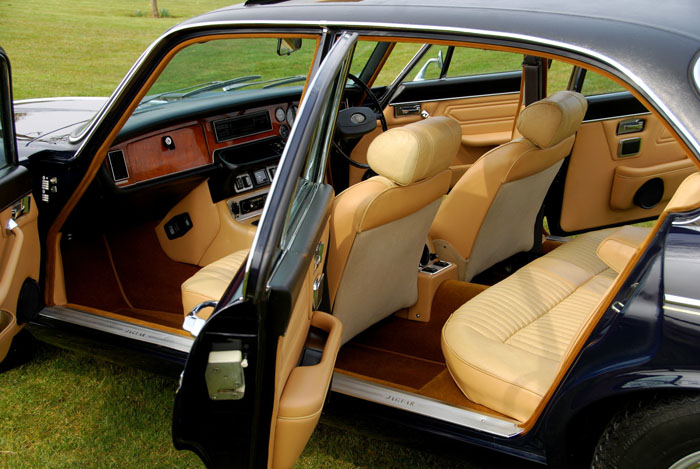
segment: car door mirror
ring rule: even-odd
[[[442,50],[438,50],[438,56],[430,59],[424,64],[416,75],[413,81],[421,81],[425,80],[425,75],[427,71],[431,64],[436,64],[439,70],[441,71],[444,63],[443,58]]]
[[[277,54],[280,56],[290,55],[292,53],[300,49],[302,45],[302,38],[279,38],[277,45]]]

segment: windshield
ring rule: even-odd
[[[315,50],[315,39],[300,39],[301,48],[285,55],[284,51],[278,54],[278,38],[236,38],[218,40],[194,44],[185,48],[176,54],[141,101],[136,112],[141,112],[177,101],[235,93],[240,90],[245,90],[289,86],[303,86],[307,76]]]

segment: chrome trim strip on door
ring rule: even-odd
[[[666,294],[664,296],[664,301],[667,303],[673,304],[678,306],[682,306],[700,309],[700,300],[693,298],[685,297],[676,295]]]
[[[497,418],[493,416],[446,404],[437,400],[425,397],[412,393],[369,382],[340,373],[334,372],[331,389],[339,393],[433,418],[443,421],[467,427],[502,437],[510,438],[522,433],[523,429],[519,427],[515,421]]]
[[[109,318],[61,306],[46,307],[39,312],[40,317],[61,321],[96,330],[173,349],[179,351],[189,353],[193,343],[194,339],[123,321],[117,319]]]
[[[588,123],[604,121],[633,117],[651,115],[651,112],[640,112],[642,113],[627,114],[593,119],[583,120],[582,123]]]
[[[510,92],[493,93],[485,94],[481,94],[466,96],[443,98],[420,100],[401,102],[389,103],[389,106],[398,106],[406,104],[447,101],[462,100],[474,98],[495,97],[493,96],[513,95],[518,96],[520,92],[516,91],[508,91]]]

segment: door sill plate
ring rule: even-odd
[[[108,333],[165,347],[182,352],[188,353],[192,346],[194,339],[143,326],[112,318],[105,317],[74,309],[61,306],[53,306],[42,309],[39,313],[40,317],[61,321],[97,330]]]
[[[497,436],[508,438],[521,434],[523,430],[514,420],[502,419],[489,415],[447,404],[437,400],[364,380],[337,372],[333,376],[331,390],[342,394],[418,414],[462,426],[467,427]]]

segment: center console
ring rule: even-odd
[[[407,319],[422,322],[429,322],[431,315],[431,307],[435,293],[441,284],[447,280],[458,280],[458,270],[456,264],[435,259],[426,265],[418,267],[418,299],[415,305],[411,306],[408,310],[403,310],[395,315]]]

